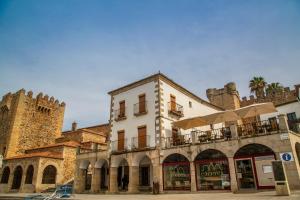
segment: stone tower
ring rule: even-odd
[[[236,84],[234,82],[230,82],[224,86],[225,87],[220,89],[212,88],[206,90],[207,97],[211,103],[224,109],[227,110],[240,108],[240,99],[239,94],[236,88]]]
[[[34,99],[32,91],[29,91],[26,95],[24,89],[22,89],[13,94],[9,93],[3,96],[2,100],[0,102],[0,154],[6,158],[22,154],[28,149],[55,143],[55,138],[60,137],[63,121],[65,106],[64,102],[60,103],[51,96],[50,100],[48,95],[43,96],[41,92]]]

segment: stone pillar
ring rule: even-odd
[[[230,128],[232,139],[238,138],[238,137],[237,125],[236,124],[232,124],[231,123]]]
[[[100,172],[101,168],[94,168],[92,176],[91,192],[92,191],[94,193],[98,193],[100,190],[100,186],[101,174]]]
[[[196,142],[196,131],[191,131],[190,135],[191,134],[192,145],[193,144],[197,143]]]
[[[288,132],[289,129],[287,121],[287,116],[284,114],[280,114],[279,116],[278,114],[279,124],[279,128],[281,132]]]
[[[110,174],[109,179],[110,177],[109,184],[109,192],[114,193],[116,193],[118,190],[117,176],[118,172],[118,167],[111,167],[110,170]]]
[[[130,166],[129,169],[129,179],[128,192],[131,193],[138,193],[139,189],[138,191],[139,183],[139,166]]]
[[[191,192],[195,192],[197,191],[196,180],[196,174],[194,162],[190,162],[190,170],[191,186]]]
[[[229,168],[230,174],[231,192],[232,191],[234,193],[238,191],[238,187],[236,173],[235,167],[234,160],[232,157],[228,157]]]

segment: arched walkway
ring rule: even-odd
[[[195,159],[196,179],[197,190],[230,190],[230,176],[228,160],[226,156],[226,155],[219,151],[214,149],[208,149],[198,154]]]
[[[164,190],[190,190],[191,188],[190,173],[190,163],[188,159],[184,156],[180,154],[170,154],[163,162],[163,182]]]
[[[270,189],[274,188],[275,183],[272,168],[272,161],[276,160],[275,154],[272,149],[264,145],[260,144],[252,143],[254,144],[249,144],[242,147],[236,152],[234,156],[238,185],[239,189]]]
[[[0,183],[3,184],[7,184],[9,180],[10,173],[10,169],[8,166],[4,168],[3,171],[1,179],[1,182]]]
[[[120,162],[117,172],[117,176],[118,190],[121,191],[126,191],[128,190],[129,178],[129,167],[128,163],[126,159],[124,159]]]
[[[143,191],[149,190],[152,185],[152,176],[153,172],[152,165],[151,161],[148,156],[145,156],[140,160],[139,165],[139,188],[142,192]]]
[[[108,179],[109,175],[108,162],[104,159],[100,159],[102,160],[98,160],[95,164],[95,173],[93,178],[97,180],[95,180],[96,184],[94,185],[98,188],[95,188],[96,191],[101,190],[107,190],[108,188]]]
[[[83,169],[84,175],[84,190],[89,191],[91,189],[92,181],[92,165],[89,163],[86,169]]]
[[[25,184],[32,184],[34,171],[34,168],[31,164],[27,169],[26,173]]]
[[[23,170],[21,166],[17,166],[14,171],[14,173],[12,185],[11,189],[16,190],[20,189],[21,185],[22,178],[23,174]]]
[[[53,166],[53,165],[49,165],[44,169],[43,173],[42,182],[42,184],[55,184],[56,182],[57,171],[56,167]]]

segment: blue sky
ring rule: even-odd
[[[204,99],[206,89],[212,87],[218,88],[230,81],[236,82],[241,96],[249,96],[248,82],[254,75],[261,75],[269,82],[281,82],[285,87],[300,83],[300,0],[253,0],[249,1],[217,0],[107,0],[42,0],[0,0],[0,95],[23,88],[33,90],[35,94],[41,91],[66,102],[65,124],[64,129],[70,128],[71,122],[76,120],[80,127],[107,122],[109,117],[109,107],[110,99],[106,92],[128,83],[160,71]]]

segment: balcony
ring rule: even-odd
[[[217,129],[213,129],[205,131],[193,129],[189,134],[180,134],[175,137],[169,137],[161,138],[162,146],[164,148],[169,148],[179,146],[194,144],[215,143],[213,142],[234,140],[246,138],[255,137],[280,133],[282,132],[279,127],[278,123],[278,119],[272,120],[261,121],[239,125],[231,127],[225,127]]]
[[[127,139],[123,139],[125,140],[119,140],[111,141],[111,151],[114,152],[122,152],[127,151]]]
[[[279,131],[279,127],[277,119],[273,121],[266,120],[250,123],[239,125],[237,127],[238,136],[242,138],[249,137],[264,135],[275,133],[278,133]]]
[[[138,150],[141,149],[145,149],[150,147],[150,135],[145,135],[147,136],[133,137],[132,140],[132,149]]]
[[[136,116],[140,116],[146,114],[147,114],[148,111],[147,106],[147,101],[143,102],[141,102],[134,104],[134,115]]]
[[[115,110],[114,115],[114,117],[115,121],[119,121],[126,120],[127,119],[126,114],[127,116],[126,111],[126,109],[117,109],[119,110]]]
[[[179,118],[184,116],[183,111],[183,106],[174,102],[170,101],[172,102],[168,102],[168,113],[175,116]]]

